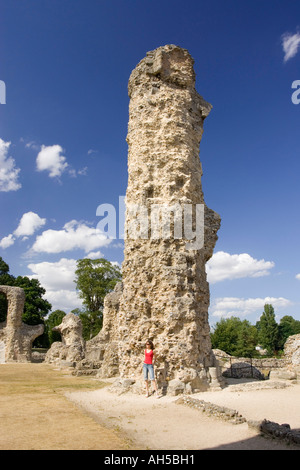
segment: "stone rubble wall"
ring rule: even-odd
[[[284,346],[284,355],[287,362],[292,367],[296,369],[300,372],[300,334],[296,334],[296,335],[289,336]]]
[[[122,282],[118,282],[113,291],[107,295],[104,300],[103,321],[103,325],[101,330],[98,335],[86,343],[86,353],[85,357],[87,370],[89,368],[88,363],[89,361],[97,364],[99,363],[99,367],[95,367],[99,369],[97,376],[102,377],[113,377],[119,375],[119,343],[120,337],[119,324],[119,320],[118,316],[120,299],[122,294],[123,286]]]
[[[1,362],[31,362],[31,351],[33,340],[44,333],[44,325],[28,325],[22,322],[22,317],[24,309],[25,297],[25,293],[22,288],[9,286],[0,286],[0,292],[6,295],[8,303],[7,317],[5,322],[0,323]]]
[[[193,398],[189,396],[183,396],[177,399],[175,403],[179,405],[181,404],[186,405],[194,409],[201,411],[207,415],[227,421],[233,424],[241,424],[246,422],[246,418],[245,418],[237,411],[233,409],[224,406],[220,406],[206,401]]]
[[[255,429],[263,435],[282,441],[286,442],[287,444],[291,444],[300,445],[300,430],[292,430],[288,423],[280,424],[265,419],[261,421],[256,421],[248,420],[248,426]]]
[[[52,343],[51,347],[47,352],[45,358],[45,363],[53,363],[62,366],[69,366],[73,367],[82,360],[85,358],[85,342],[82,336],[82,324],[80,318],[73,313],[69,313],[63,317],[61,324],[53,328],[53,330],[58,332],[61,334],[62,342],[57,341]]]
[[[241,415],[238,411],[227,407],[217,405],[206,401],[193,398],[189,396],[182,396],[174,402],[178,405],[184,405],[202,412],[207,416],[226,421],[238,425],[247,422],[249,428],[255,429],[256,431],[264,436],[286,442],[288,444],[300,445],[300,431],[291,429],[290,425],[286,423],[280,424],[265,419],[257,421],[247,419]]]
[[[222,375],[225,377],[243,378],[255,378],[261,380],[269,378],[276,379],[276,378],[288,380],[293,380],[300,376],[300,368],[293,358],[298,356],[300,349],[300,341],[298,344],[298,338],[300,335],[289,336],[284,348],[284,355],[280,358],[269,357],[261,358],[248,358],[231,356],[223,351],[216,349],[213,350],[214,357],[217,359],[222,371]]]

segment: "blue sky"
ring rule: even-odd
[[[85,256],[105,258],[121,263],[123,259],[123,240],[103,240],[96,231],[99,218],[95,215],[98,205],[108,203],[118,208],[119,196],[125,195],[127,183],[127,143],[128,103],[127,84],[130,73],[147,52],[165,44],[175,44],[188,49],[195,61],[197,91],[214,107],[205,123],[200,153],[204,173],[202,181],[206,204],[221,215],[222,223],[214,255],[207,268],[211,291],[210,322],[215,323],[222,316],[236,315],[255,323],[267,302],[274,305],[278,320],[287,313],[300,321],[300,263],[299,242],[300,228],[299,153],[300,105],[292,102],[292,93],[298,99],[297,89],[292,89],[292,83],[300,79],[300,3],[292,0],[211,0],[161,1],[129,0],[0,0],[0,79],[6,86],[6,105],[0,92],[0,255],[9,264],[12,275],[36,276],[47,290],[46,297],[54,307],[67,311],[80,306],[73,281],[76,260]]]

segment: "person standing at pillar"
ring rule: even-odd
[[[149,397],[149,386],[148,375],[149,377],[155,392],[155,397],[159,398],[158,394],[157,385],[155,379],[154,371],[155,357],[154,346],[152,341],[151,340],[147,340],[146,344],[146,348],[144,351],[144,356],[143,371],[146,389],[146,397]]]

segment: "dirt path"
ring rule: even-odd
[[[68,393],[69,399],[92,414],[101,423],[113,426],[118,425],[124,432],[139,448],[155,450],[299,450],[299,446],[289,446],[282,442],[263,437],[245,423],[237,425],[206,415],[195,409],[174,403],[178,397],[167,396],[157,399],[153,396],[146,398],[145,396],[128,393],[117,396],[106,388],[93,391]],[[224,390],[215,392],[205,392],[193,395],[193,397],[232,408],[239,411],[247,419],[265,419],[273,420],[274,416],[279,419],[279,424],[292,422],[293,428],[300,428],[300,416],[297,412],[299,406],[300,384],[281,390],[255,390],[248,392]],[[271,406],[265,407],[271,401],[273,405],[273,414]],[[281,406],[283,402],[287,403],[285,407]]]
[[[65,397],[65,391],[86,390],[101,387],[101,383],[77,377],[73,377],[44,364],[0,364],[0,450],[111,450],[129,449],[128,443],[119,437],[113,429],[107,429],[94,420]]]

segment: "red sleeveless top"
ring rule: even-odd
[[[145,350],[145,356],[144,363],[147,364],[152,364],[153,356],[153,350],[150,350],[148,353],[147,350]]]

